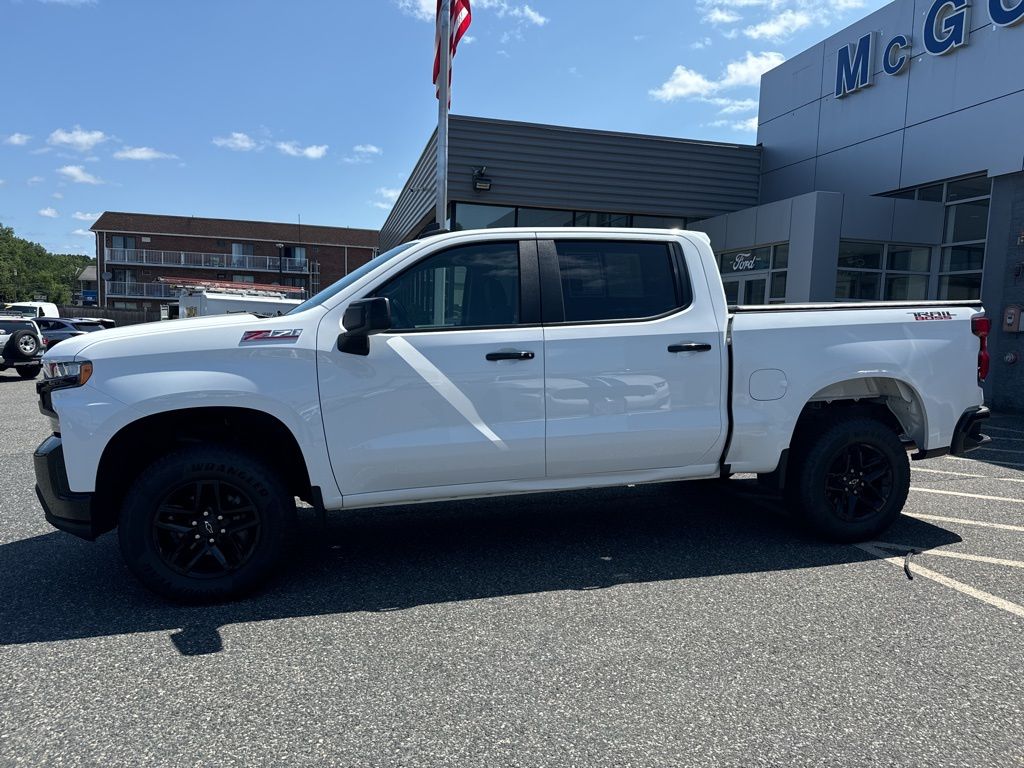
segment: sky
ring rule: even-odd
[[[0,223],[56,252],[93,253],[91,225],[101,211],[112,210],[379,228],[437,122],[432,76],[434,0],[0,0]],[[884,4],[878,0],[647,0],[639,4],[597,0],[472,0],[473,22],[453,63],[452,113],[728,142],[754,143],[760,74]]]

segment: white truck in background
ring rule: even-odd
[[[874,538],[899,516],[909,491],[908,450],[917,458],[964,453],[988,440],[979,430],[987,415],[980,383],[988,371],[988,322],[979,302],[901,302],[728,307],[709,239],[702,233],[635,229],[527,229],[450,232],[393,248],[278,318],[243,314],[130,326],[68,339],[46,354],[38,393],[54,432],[34,453],[37,493],[51,525],[90,540],[117,527],[121,551],[131,570],[151,589],[176,599],[213,600],[236,596],[262,582],[278,563],[295,523],[295,496],[323,511],[521,493],[759,474],[778,487],[797,516],[820,536],[841,542]]]
[[[280,294],[274,295],[261,292],[229,292],[202,289],[198,290],[182,290],[178,300],[180,318],[202,317],[215,315],[245,313],[272,316],[283,315],[301,303],[301,299],[289,299]]]

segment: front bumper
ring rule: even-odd
[[[991,438],[981,432],[982,422],[990,417],[990,410],[984,406],[976,406],[964,412],[955,427],[949,453],[954,456],[963,454],[980,447],[989,442]]]
[[[93,493],[78,493],[70,491],[64,459],[61,439],[55,435],[46,439],[38,446],[33,455],[37,495],[45,513],[46,520],[56,528],[88,540],[94,540],[99,534],[93,514]]]

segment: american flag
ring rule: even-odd
[[[450,8],[451,20],[450,55],[453,60],[458,44],[470,26],[472,19],[470,0],[450,0]],[[440,58],[441,54],[440,35],[440,16],[442,5],[441,0],[437,0],[435,43],[435,56],[433,66],[433,82],[437,87],[440,71]],[[451,68],[449,65],[448,79],[450,88],[451,80]],[[435,94],[439,97],[439,91]]]

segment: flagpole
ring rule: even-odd
[[[451,26],[450,0],[441,0],[438,22],[440,26],[439,34],[440,64],[437,87],[438,93],[438,118],[436,172],[436,223],[439,230],[447,229],[448,194],[447,189],[448,161],[448,119],[450,95],[449,90],[449,82],[451,39]]]

